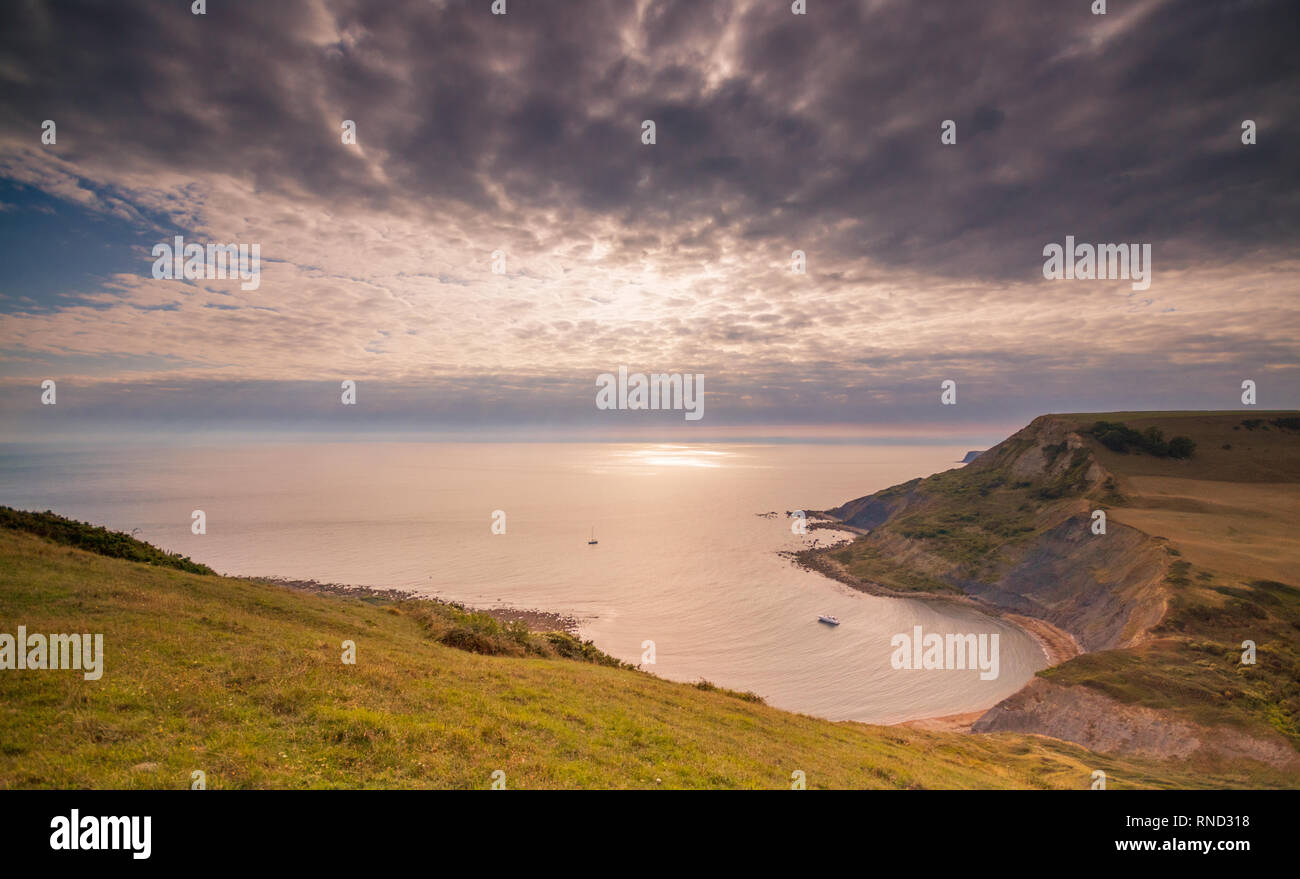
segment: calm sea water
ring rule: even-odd
[[[481,606],[515,606],[572,614],[601,649],[626,661],[641,662],[644,641],[654,641],[657,675],[756,691],[774,706],[824,717],[883,723],[981,709],[1019,689],[1046,660],[1035,642],[1020,630],[965,609],[868,596],[796,567],[777,554],[828,534],[792,535],[785,509],[826,508],[901,481],[956,466],[965,448],[816,445],[459,444],[401,442],[239,445],[216,448],[80,448],[7,446],[0,455],[0,504],[55,512],[122,530],[231,574],[282,576],[379,587],[400,587]],[[999,633],[1001,675],[982,682],[976,671],[893,670],[890,639],[918,625],[932,632]],[[194,508],[208,516],[205,536],[189,532]],[[506,513],[506,534],[490,532],[496,510]],[[819,613],[835,614],[843,622],[837,629],[816,622]],[[586,545],[594,526],[598,546]]]

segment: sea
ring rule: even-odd
[[[985,709],[1020,688],[1047,661],[1039,645],[1019,628],[960,605],[866,595],[796,565],[783,553],[836,538],[826,529],[797,534],[787,511],[825,509],[909,479],[959,466],[966,448],[933,445],[752,443],[579,443],[307,442],[258,440],[217,445],[7,444],[0,448],[0,503],[23,509],[46,510],[126,532],[232,575],[270,576],[403,590],[478,606],[544,610],[575,617],[581,634],[606,652],[665,678],[755,692],[775,707],[834,720],[890,723]],[[918,625],[924,633],[998,634],[998,677],[985,681],[975,669],[895,669],[893,637],[913,634]],[[204,511],[205,534],[191,530],[195,510]],[[822,613],[836,616],[840,626],[819,623]]]

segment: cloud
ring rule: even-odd
[[[864,420],[862,409],[950,376],[982,389],[978,406],[1071,408],[1151,397],[1191,399],[1250,370],[1271,376],[1281,405],[1298,403],[1295,290],[1297,71],[1283,3],[1134,3],[1107,15],[1026,0],[996,4],[884,2],[817,4],[803,17],[781,2],[511,3],[508,16],[491,16],[486,3],[295,2],[211,5],[207,16],[192,16],[185,4],[6,4],[0,11],[0,176],[158,237],[260,243],[264,262],[257,292],[222,282],[153,281],[142,250],[139,275],[116,273],[96,291],[39,314],[13,304],[3,319],[4,374],[15,387],[51,370],[88,384],[334,382],[337,376],[382,383],[414,410],[428,402],[401,387],[441,388],[478,417],[528,421],[548,388],[578,387],[622,362],[643,370],[707,372],[723,404],[709,409],[736,422]],[[1042,281],[1042,246],[1065,239],[1151,242],[1156,282],[1139,299],[1123,283]],[[58,144],[40,145],[40,121],[57,120]],[[1257,120],[1259,144],[1241,145],[1240,123]],[[939,143],[942,120],[957,122],[957,145]],[[790,272],[792,250],[808,253],[808,275]],[[342,120],[356,121],[357,145],[340,142]],[[640,143],[642,120],[656,121],[657,144]],[[526,392],[493,396],[514,375]],[[493,252],[505,253],[507,272],[491,273]]]

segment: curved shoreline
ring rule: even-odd
[[[857,591],[879,597],[941,601],[969,608],[987,617],[1003,620],[1031,637],[1044,654],[1047,669],[1084,652],[1072,635],[1043,620],[1013,612],[962,594],[943,594],[897,591],[851,576],[827,554],[847,541],[841,540],[796,551],[782,551],[778,553],[805,570],[825,576]],[[575,617],[542,610],[510,607],[488,608],[476,607],[404,589],[367,587],[297,578],[258,576],[245,579],[312,593],[392,601],[419,600],[455,605],[467,611],[487,614],[502,622],[523,621],[532,632],[563,631],[573,635],[578,633],[582,622]],[[900,726],[935,731],[971,732],[971,724],[1003,699],[997,699],[989,705],[976,710],[950,714],[928,714],[875,725]],[[865,536],[866,530],[840,522],[822,512],[810,513],[809,530],[831,530]]]
[[[245,577],[244,579],[311,593],[360,598],[375,598],[388,601],[428,601],[456,607],[468,612],[486,614],[503,623],[523,621],[533,633],[560,631],[576,636],[581,623],[576,617],[535,609],[525,609],[506,606],[495,608],[473,607],[457,601],[452,601],[408,590],[388,588],[384,589],[279,577]]]
[[[804,550],[780,553],[799,567],[840,583],[860,592],[880,597],[920,600],[949,603],[970,608],[988,617],[1005,621],[1023,631],[1039,645],[1046,661],[1045,669],[1054,667],[1086,652],[1072,634],[1044,620],[981,601],[969,595],[952,593],[901,592],[851,575],[828,553],[833,547],[815,546]],[[925,730],[970,733],[972,723],[1003,700],[999,699],[989,706],[978,710],[945,715],[933,715],[907,719],[890,724]],[[865,535],[869,531],[842,522],[822,511],[810,512],[810,530],[819,528],[845,531]]]
[[[874,582],[862,580],[850,574],[836,561],[826,555],[830,547],[813,547],[808,549],[781,554],[803,569],[826,577],[863,593],[882,597],[951,603],[966,606],[994,618],[1008,620],[1023,630],[1038,642],[1050,667],[1057,665],[1085,652],[1073,635],[1044,620],[1018,613],[964,594],[953,593],[907,592],[890,589]],[[844,525],[840,530],[852,530],[863,535],[867,532]]]
[[[1078,643],[1076,638],[1068,632],[1052,624],[1040,619],[1003,610],[999,617],[1013,623],[1025,631],[1038,642],[1043,650],[1048,663],[1044,668],[1052,668],[1086,652]]]

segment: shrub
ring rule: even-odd
[[[765,704],[763,698],[757,694],[750,691],[739,691],[718,686],[706,680],[702,679],[693,685],[700,690],[710,692],[717,692],[727,696],[749,702],[761,704]]]
[[[1161,430],[1153,426],[1141,432],[1135,430],[1122,423],[1096,421],[1093,426],[1081,432],[1092,436],[1109,449],[1119,453],[1134,451],[1160,457],[1185,458],[1191,457],[1195,449],[1195,442],[1190,438],[1185,436],[1175,437],[1166,441]]]
[[[189,557],[167,552],[146,542],[138,540],[127,534],[62,517],[48,510],[42,513],[21,511],[5,506],[0,506],[0,527],[34,534],[61,544],[106,556],[199,574],[215,574],[213,570],[206,566],[192,561]]]
[[[1188,458],[1192,456],[1195,450],[1196,445],[1194,441],[1187,437],[1183,436],[1172,438],[1168,445],[1168,456],[1174,458]]]

